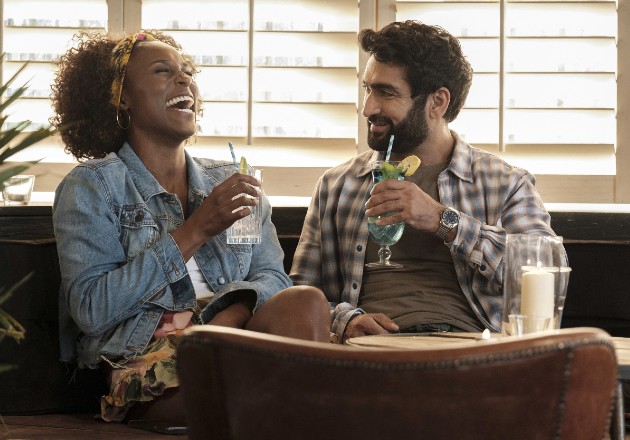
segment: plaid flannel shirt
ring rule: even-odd
[[[502,265],[507,233],[528,233],[555,236],[550,224],[550,218],[536,189],[534,176],[523,169],[511,166],[496,156],[468,145],[455,132],[451,132],[456,142],[451,162],[438,178],[439,199],[443,205],[457,209],[461,214],[456,239],[444,245],[449,247],[460,286],[473,311],[482,323],[491,330],[500,331],[502,301]],[[366,247],[369,234],[365,214],[365,205],[372,182],[368,163],[379,159],[380,152],[367,151],[324,173],[316,185],[294,258],[290,275],[295,285],[312,285],[324,290],[332,309],[332,332],[342,335],[349,320],[356,314],[364,312],[357,307],[361,290]]]

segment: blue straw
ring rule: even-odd
[[[237,170],[239,167],[239,166],[236,159],[233,146],[231,142],[228,142],[229,147],[233,161],[234,166]]]
[[[390,137],[388,148],[386,154],[385,162],[386,161],[388,163],[391,155],[394,139],[394,137],[393,133]]]

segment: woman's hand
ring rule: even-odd
[[[238,173],[235,173],[220,184],[209,194],[198,209],[191,215],[190,219],[198,222],[199,226],[206,235],[206,240],[224,231],[236,221],[250,214],[251,210],[247,207],[256,205],[260,192],[260,184],[254,177]]]
[[[213,190],[204,200],[200,206],[184,223],[181,227],[171,233],[184,257],[187,261],[202,244],[227,229],[235,222],[251,213],[249,206],[257,205],[260,192],[260,182],[253,177],[245,174],[235,173],[217,186]]]

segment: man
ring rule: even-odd
[[[507,233],[530,233],[553,235],[549,216],[535,188],[535,178],[525,170],[510,166],[498,157],[470,146],[448,127],[464,105],[472,80],[472,69],[462,52],[458,40],[440,28],[413,21],[391,23],[379,31],[363,30],[358,37],[362,49],[370,54],[363,78],[365,93],[363,112],[369,125],[368,151],[326,172],[317,183],[294,259],[291,276],[295,284],[313,285],[322,289],[333,307],[332,335],[341,340],[357,336],[395,332],[499,330],[502,304],[502,264]],[[365,269],[365,262],[376,260],[377,245],[368,239],[367,218],[385,213],[394,213],[377,221],[380,225],[406,222],[405,233],[392,250],[396,260],[404,265],[399,269]],[[421,167],[404,181],[388,180],[372,186],[369,163],[383,158],[392,134],[394,138],[392,161],[414,154],[421,159]]]

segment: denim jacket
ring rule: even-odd
[[[150,341],[164,311],[181,311],[196,306],[195,293],[181,253],[169,232],[181,225],[185,219],[178,198],[164,190],[146,168],[129,145],[125,144],[118,153],[112,153],[102,159],[88,161],[75,167],[63,180],[56,191],[53,209],[53,220],[61,271],[60,320],[61,361],[78,360],[79,366],[96,367],[102,358],[122,363],[142,352]],[[217,293],[203,312],[202,318],[206,323],[218,312],[230,304],[235,291],[250,290],[257,295],[256,309],[275,293],[292,285],[283,268],[283,254],[271,218],[271,207],[266,197],[261,196],[263,211],[262,243],[258,245],[227,245],[225,231],[208,241],[193,255],[209,286]],[[186,159],[189,182],[188,204],[191,213],[224,177],[224,169],[232,163],[192,158],[186,152]]]

